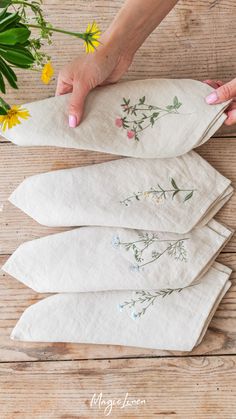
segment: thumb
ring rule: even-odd
[[[78,83],[74,83],[69,108],[69,125],[71,128],[75,128],[81,121],[83,114],[85,101],[87,96],[89,92],[89,90],[86,86],[86,85],[80,82],[76,82]]]
[[[205,99],[208,104],[218,104],[227,101],[236,97],[236,78],[231,81],[221,86],[209,95]]]

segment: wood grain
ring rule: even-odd
[[[91,405],[91,400],[94,394],[98,396],[101,392],[103,403],[110,399],[116,400],[123,399],[128,392],[128,400],[146,400],[138,406],[122,408],[115,406],[108,417],[115,418],[134,418],[187,419],[191,418],[202,419],[235,419],[236,405],[236,356],[204,357],[155,359],[86,361],[24,363],[11,363],[0,366],[0,392],[1,402],[0,409],[1,417],[5,419],[39,419],[52,418],[56,419],[95,418],[104,418],[104,406]]]
[[[89,406],[92,394],[102,392],[105,399],[124,397],[127,391],[132,398],[146,399],[146,404],[138,408],[114,409],[110,417],[118,418],[203,419],[236,419],[235,387],[236,357],[236,271],[232,275],[233,285],[223,299],[201,344],[190,353],[174,353],[108,345],[37,344],[14,342],[9,339],[11,330],[26,307],[46,296],[35,293],[1,271],[0,278],[0,419],[54,419],[95,418],[104,417],[104,411]],[[201,80],[208,78],[229,80],[236,76],[236,4],[234,0],[181,0],[178,4],[138,51],[130,68],[124,79],[138,79],[155,77],[190,78]],[[75,150],[48,148],[18,148],[4,141],[0,145],[0,256],[0,267],[21,242],[59,231],[41,226],[6,202],[8,196],[25,177],[42,172],[108,161],[118,157],[102,154]],[[87,23],[95,19],[105,31],[122,4],[124,0],[63,0],[44,0],[44,6],[48,19],[56,26],[75,30],[86,29]],[[57,76],[61,67],[82,52],[82,44],[75,39],[55,33],[53,46],[45,48],[52,57],[55,73],[54,81],[48,86],[41,85],[40,74],[28,71],[18,71],[20,89],[16,92],[9,88],[5,99],[13,104],[33,101],[54,95]],[[216,169],[236,183],[236,127],[222,127],[216,134],[217,138],[213,139],[198,150]],[[217,215],[218,220],[236,228],[236,196]],[[236,270],[236,237],[226,247],[218,260]]]
[[[37,294],[14,279],[0,271],[0,292],[1,296],[0,303],[0,360],[5,362],[14,361],[86,359],[158,356],[174,355],[178,356],[189,355],[185,352],[173,352],[116,346],[102,345],[68,344],[34,343],[25,343],[9,340],[10,333],[23,311],[30,305],[35,303],[47,295],[41,294]],[[216,354],[234,354],[236,351],[236,272],[234,272],[231,277],[233,285],[227,293],[221,303],[213,319],[202,343],[191,352],[191,355]],[[236,254],[222,254],[218,260],[236,270]],[[5,261],[7,257],[0,257],[1,266]]]
[[[43,172],[60,169],[86,165],[102,162],[117,158],[118,157],[100,153],[47,147],[17,147],[11,144],[2,144],[0,148],[0,177],[1,181],[0,196],[0,238],[0,254],[9,254],[13,252],[19,244],[25,241],[55,232],[62,231],[62,229],[48,228],[40,225],[8,202],[7,199],[19,183],[26,177]],[[235,164],[236,154],[236,139],[232,138],[214,138],[206,144],[198,149],[199,153],[205,158],[218,170],[225,176],[231,179],[236,186],[236,168]],[[231,199],[217,215],[217,219],[233,228],[236,228],[236,221],[235,217],[236,205],[236,194]],[[236,251],[236,235],[226,247],[224,251],[228,252]]]

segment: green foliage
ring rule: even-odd
[[[9,6],[11,4],[11,0],[0,0],[0,8],[4,8]]]
[[[12,13],[8,13],[5,7],[0,14],[0,90],[4,93],[6,92],[5,79],[11,87],[17,89],[17,78],[15,73],[11,66],[22,68],[30,68],[34,62],[34,58],[28,48],[28,41],[31,33],[27,26],[20,23],[21,18],[18,12]],[[1,1],[0,6],[4,7]],[[10,2],[7,3],[6,6],[10,4]]]
[[[0,115],[6,115],[8,110],[10,109],[10,107],[1,97],[0,100]]]

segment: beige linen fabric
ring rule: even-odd
[[[2,134],[7,139],[19,145],[28,146],[57,146],[100,151],[120,155],[145,158],[158,158],[179,156],[202,144],[210,138],[223,123],[227,116],[223,112],[229,103],[208,106],[205,101],[205,97],[214,90],[206,84],[193,80],[150,79],[146,80],[129,81],[96,89],[88,95],[82,123],[75,130],[68,127],[68,106],[70,95],[65,95],[23,105],[29,110],[31,117],[25,121]]]
[[[187,233],[195,227],[206,224],[231,196],[233,190],[230,184],[231,182],[219,173],[195,152],[191,151],[183,156],[169,159],[122,159],[106,163],[83,167],[56,171],[34,176],[24,180],[12,194],[10,199],[12,203],[40,223],[49,226],[77,226],[90,225],[124,227],[128,228],[179,233]]]
[[[22,244],[7,261],[2,269],[28,286],[38,292],[88,292],[114,290],[131,290],[184,287],[199,280],[208,269],[213,260],[232,235],[232,231],[212,219],[207,225],[184,235],[171,233],[165,233],[106,227],[85,227],[45,237]]]
[[[11,337],[16,340],[54,342],[69,342],[124,345],[157,349],[191,351],[195,345],[199,344],[218,305],[223,296],[230,286],[229,276],[232,270],[215,262],[199,283],[183,289],[150,291],[111,291],[95,293],[77,293],[57,294],[45,299],[26,309],[13,331]]]

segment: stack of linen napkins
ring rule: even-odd
[[[43,225],[55,226],[82,227],[21,244],[2,269],[39,293],[58,293],[28,308],[23,314],[12,333],[12,338],[27,341],[68,342],[115,344],[158,349],[189,351],[201,341],[213,315],[230,284],[229,277],[232,270],[214,260],[233,234],[232,230],[212,219],[233,193],[231,183],[191,149],[205,142],[225,120],[224,110],[227,104],[212,106],[205,105],[204,98],[211,90],[210,86],[191,80],[144,80],[96,89],[89,97],[83,122],[74,131],[66,127],[65,118],[68,95],[26,105],[32,118],[7,133],[7,138],[21,145],[53,145],[103,151],[140,158],[134,159],[128,158],[82,168],[68,169],[37,175],[24,180],[12,194],[9,201]]]

